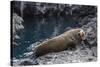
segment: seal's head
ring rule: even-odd
[[[85,40],[85,31],[82,29],[81,28],[79,33],[78,33],[81,38],[82,41]]]

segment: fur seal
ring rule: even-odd
[[[76,29],[72,29],[67,31],[62,34],[48,40],[43,42],[38,46],[35,48],[35,56],[38,57],[44,55],[48,53],[54,52],[58,52],[63,51],[71,47],[75,47],[77,45],[81,44],[81,43],[85,38],[85,31],[84,33],[83,29],[78,28]]]

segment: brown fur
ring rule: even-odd
[[[49,41],[46,41],[42,43],[36,48],[36,52],[35,53],[37,57],[44,55],[51,52],[59,52],[71,47],[75,47],[75,46],[80,44],[83,39],[84,35],[85,35],[84,31],[80,32],[82,29],[78,29],[80,28],[76,29],[73,29],[63,33],[63,34],[60,35],[48,40]]]

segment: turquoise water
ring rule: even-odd
[[[74,21],[71,17],[50,17],[46,18],[40,17],[36,17],[32,18],[24,18],[23,27],[24,25],[24,30],[16,33],[18,33],[18,35],[22,38],[18,40],[15,41],[17,42],[19,46],[15,47],[14,50],[13,57],[18,58],[16,59],[21,58],[22,58],[22,54],[29,51],[30,50],[27,50],[28,47],[34,43],[39,41],[42,40],[55,36],[60,34],[64,32],[69,26],[71,28],[78,27],[78,23]]]

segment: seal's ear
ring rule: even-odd
[[[82,29],[78,34],[81,38],[81,40],[85,40],[85,33]]]

